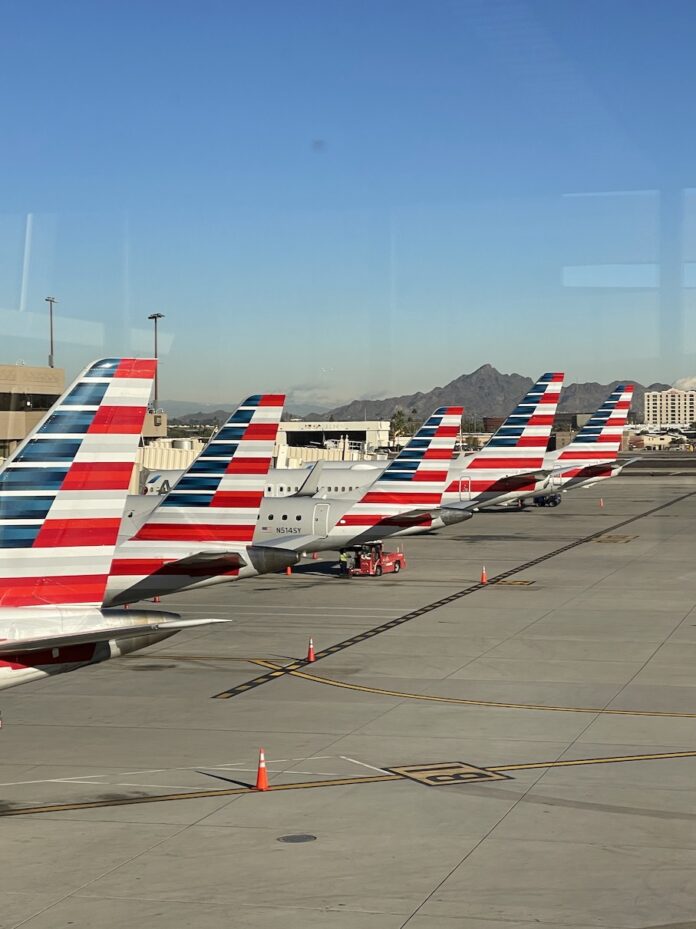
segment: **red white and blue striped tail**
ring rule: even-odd
[[[540,468],[543,464],[563,384],[564,375],[561,371],[542,375],[483,448],[464,460],[465,468],[509,473]]]
[[[460,433],[463,406],[439,407],[394,460],[387,467],[345,517],[346,525],[371,525],[409,513],[437,509],[441,504],[455,443]]]
[[[134,554],[134,543],[193,543],[196,547],[201,543],[251,543],[256,525],[285,400],[283,394],[263,394],[249,397],[241,404],[170,491],[131,540],[120,546],[116,566],[121,572],[120,558]]]
[[[155,359],[111,358],[93,362],[79,377],[0,469],[0,607],[51,606],[100,606],[104,596],[156,368]]]
[[[631,406],[634,384],[619,384],[602,405],[581,429],[570,444],[562,449],[556,462],[571,466],[576,462],[580,465],[592,462],[613,461],[617,458]]]

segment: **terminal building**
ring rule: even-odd
[[[646,391],[644,397],[644,421],[646,425],[659,427],[672,426],[688,427],[696,421],[696,391],[671,388],[664,391]]]

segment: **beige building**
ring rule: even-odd
[[[31,429],[35,427],[64,391],[65,374],[63,369],[15,364],[17,365],[0,365],[0,458],[4,458],[13,451]]]
[[[646,391],[644,398],[644,421],[647,425],[658,426],[689,426],[696,421],[696,390],[681,390],[673,388],[663,391]]]

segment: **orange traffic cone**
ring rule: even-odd
[[[600,498],[599,502],[599,506],[600,508],[604,508],[604,502],[603,498]]]
[[[311,556],[313,561],[318,559],[318,552],[314,551]]]
[[[259,751],[259,757],[255,790],[264,791],[269,789],[268,779],[265,760],[265,753],[262,747]]]
[[[310,663],[314,662],[316,660],[314,646],[312,637],[309,641],[308,651],[306,659],[307,662]]]
[[[480,583],[484,585],[488,583],[487,573],[485,565],[484,565],[481,572]]]
[[[152,602],[155,603],[160,603],[161,601],[161,599],[159,595],[155,595],[152,599]]]
[[[291,576],[292,574],[292,568],[289,564],[285,569],[285,573],[287,576]]]

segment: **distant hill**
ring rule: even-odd
[[[443,387],[436,387],[431,390],[379,400],[361,400],[352,402],[318,414],[311,414],[305,417],[309,420],[320,416],[323,420],[332,415],[335,420],[390,419],[396,410],[413,411],[416,418],[424,418],[440,405],[464,405],[466,418],[478,419],[484,416],[506,416],[535,381],[519,374],[502,374],[490,364],[485,364],[470,374],[463,374]],[[574,413],[592,413],[620,381],[615,381],[605,385],[594,382],[570,384],[562,392],[559,410]],[[642,414],[644,392],[651,389],[664,390],[670,385],[654,384],[646,387],[632,380],[635,386],[632,409]]]
[[[168,413],[170,424],[191,426],[206,425],[217,423],[222,424],[227,420],[238,404],[234,404],[228,408],[223,408],[212,405],[199,405],[188,403],[184,401],[163,401],[160,406]],[[310,412],[310,407],[293,405],[293,407],[284,411],[283,420],[300,417]],[[196,405],[203,408],[196,409]],[[324,414],[312,414],[315,416]]]
[[[489,364],[484,364],[473,372],[461,375],[443,387],[436,387],[431,390],[379,400],[357,400],[328,410],[310,411],[309,407],[293,404],[292,409],[285,412],[283,420],[302,415],[305,420],[327,419],[331,416],[336,420],[390,419],[397,408],[409,413],[413,410],[416,418],[425,418],[439,405],[464,405],[466,419],[479,419],[485,416],[506,416],[534,382],[531,378],[514,373],[505,375]],[[570,384],[564,387],[559,406],[559,411],[575,413],[591,413],[597,408],[620,381],[614,381],[608,384],[593,382]],[[225,422],[237,404],[224,408],[209,404],[196,405],[182,401],[163,401],[162,406],[170,414],[170,422],[175,425],[203,425]],[[635,387],[632,409],[642,415],[644,390],[665,390],[669,384],[658,383],[644,386],[634,381]]]

